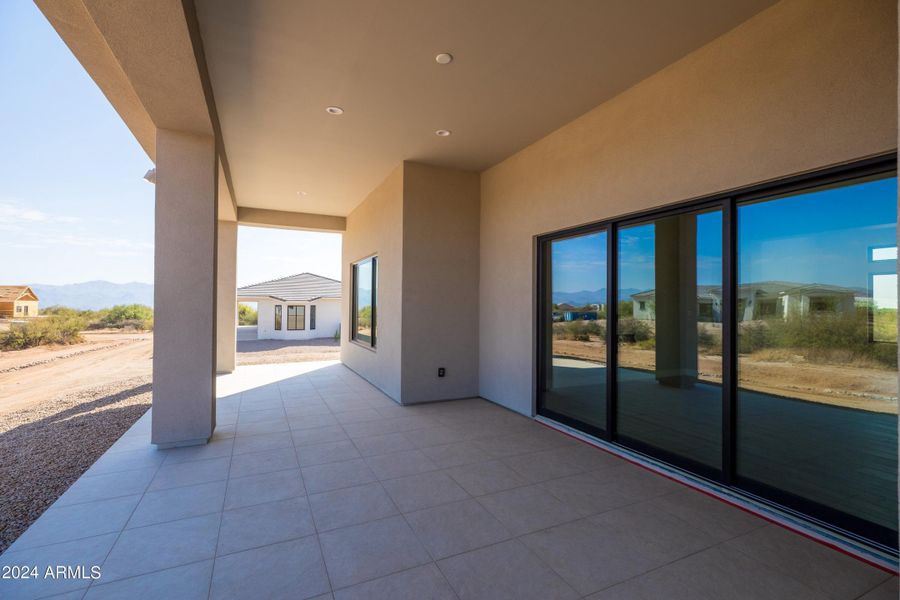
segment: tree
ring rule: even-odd
[[[249,305],[240,303],[238,306],[238,325],[256,325],[258,322],[258,311]]]

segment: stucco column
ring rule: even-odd
[[[214,141],[211,136],[197,135],[160,129],[157,133],[156,160],[155,260],[152,443],[165,447],[201,444],[209,441],[215,426],[215,399],[217,239],[217,171]]]
[[[217,283],[216,369],[218,373],[231,373],[235,367],[237,314],[236,291],[237,222],[218,220]]]

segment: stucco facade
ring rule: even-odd
[[[257,325],[257,339],[292,340],[303,340],[323,338],[333,338],[338,334],[341,316],[341,301],[337,299],[322,299],[311,302],[282,302],[260,299],[257,303],[258,318]],[[288,306],[304,306],[304,329],[288,329]],[[275,329],[275,306],[281,306],[281,330]],[[312,307],[315,307],[316,317],[315,330],[311,325]]]

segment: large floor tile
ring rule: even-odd
[[[180,600],[204,600],[208,599],[213,563],[212,559],[199,562],[100,585],[95,584],[88,591],[84,598],[86,600],[119,600],[125,598],[132,600],[157,600],[161,598],[176,598]]]
[[[359,438],[353,441],[362,456],[374,456],[415,449],[415,446],[408,440],[405,433],[393,433],[389,434]]]
[[[549,599],[560,600],[578,598],[578,594],[550,568],[516,539],[451,557],[438,562],[439,567],[461,600],[545,600]]]
[[[39,598],[87,587],[92,583],[91,579],[44,578],[47,568],[55,569],[57,565],[83,565],[89,578],[92,567],[100,566],[118,536],[113,533],[31,549],[18,550],[10,549],[0,556],[0,566],[21,566],[36,567],[38,571],[38,578],[0,580],[0,597],[22,599]]]
[[[218,543],[217,554],[222,555],[314,534],[315,530],[307,498],[296,497],[282,500],[253,505],[226,511],[222,514],[222,520]]]
[[[457,596],[439,570],[434,564],[428,564],[339,590],[334,595],[336,600],[456,600]]]
[[[430,562],[429,556],[403,518],[398,516],[331,531],[319,535],[329,575],[335,588],[340,588],[387,575]]]
[[[147,443],[145,447],[133,450],[118,452],[107,452],[85,472],[85,476],[89,476],[112,473],[120,471],[153,468],[160,466],[166,458],[166,450],[158,450],[153,446]]]
[[[726,545],[744,553],[798,580],[817,592],[823,598],[846,598],[857,597],[887,579],[887,575],[882,571],[775,525],[768,525],[750,533],[727,542]]]
[[[898,578],[895,576],[891,576],[888,580],[874,588],[859,598],[859,600],[896,600],[900,595],[900,586],[898,586]]]
[[[295,446],[299,448],[304,446],[347,440],[348,438],[347,434],[341,426],[337,425],[333,426],[321,427],[316,428],[295,430],[292,434]]]
[[[470,494],[474,496],[492,493],[526,485],[528,481],[500,461],[492,461],[479,463],[450,468],[445,471]]]
[[[709,535],[717,541],[724,541],[768,525],[764,520],[693,489],[683,488],[684,489],[649,500],[646,505],[676,516]]]
[[[153,478],[148,489],[150,491],[228,479],[230,457],[219,457],[210,459],[161,466]]]
[[[366,461],[379,479],[384,480],[436,470],[438,467],[424,454],[419,450],[410,450],[395,453],[368,457]]]
[[[220,518],[219,513],[158,524],[140,528],[126,530],[122,532],[102,567],[104,581],[110,581],[147,573],[212,558],[215,554]]]
[[[378,482],[358,486],[339,489],[309,496],[309,501],[315,521],[316,527],[319,532],[358,524],[399,514],[391,499]]]
[[[234,455],[258,452],[282,448],[289,448],[293,446],[291,434],[288,430],[283,432],[266,433],[262,434],[236,438],[234,444]]]
[[[360,454],[356,445],[348,439],[346,440],[309,445],[304,445],[297,448],[296,451],[300,466],[305,467],[360,458]]]
[[[253,475],[259,475],[276,471],[298,468],[298,463],[294,447],[286,447],[267,451],[236,455],[231,459],[228,477],[235,478]]]
[[[232,479],[229,479],[224,506],[226,510],[261,503],[305,495],[303,481],[299,468]]]
[[[59,498],[53,506],[62,506],[132,495],[141,494],[146,490],[157,471],[155,468],[144,469],[116,472],[106,474],[80,478],[65,492]]]
[[[149,492],[145,493],[128,523],[127,527],[132,528],[206,514],[221,512],[224,501],[226,489],[226,481],[219,481]]]
[[[704,599],[753,600],[762,599],[779,600],[785,598],[793,600],[813,600],[822,597],[795,579],[786,576],[732,549],[722,546],[716,546],[589,596],[590,600],[625,600],[665,598],[669,600],[693,600]]]
[[[355,459],[345,461],[312,466],[302,468],[304,480],[310,494],[319,493],[341,488],[350,487],[372,482],[376,480],[375,475],[363,459]]]
[[[478,497],[478,502],[490,512],[515,535],[521,535],[556,525],[575,520],[581,517],[581,513],[565,504],[541,487],[535,486],[527,486]]]
[[[381,483],[402,512],[410,512],[427,508],[438,505],[461,500],[468,498],[469,494],[446,473],[437,471],[428,472],[385,481]]]
[[[467,442],[456,442],[458,443],[421,448],[422,452],[427,456],[440,468],[446,468],[490,461],[491,459],[484,452]]]
[[[510,538],[512,534],[473,498],[409,513],[406,517],[419,539],[434,559],[439,559],[485,546]]]
[[[228,438],[226,439],[218,439],[206,444],[185,447],[175,448],[168,450],[164,465],[228,456],[232,454],[234,442],[234,438]]]
[[[331,590],[318,542],[314,535],[299,539],[266,546],[216,558],[209,599],[288,598],[300,600],[315,597]]]
[[[119,531],[124,528],[135,507],[142,497],[138,495],[60,507],[52,506],[18,538],[11,548],[16,550],[67,541]]]

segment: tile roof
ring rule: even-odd
[[[305,302],[320,299],[341,299],[341,282],[336,280],[309,273],[303,273],[238,288],[237,293],[238,298],[271,297],[278,300]]]

